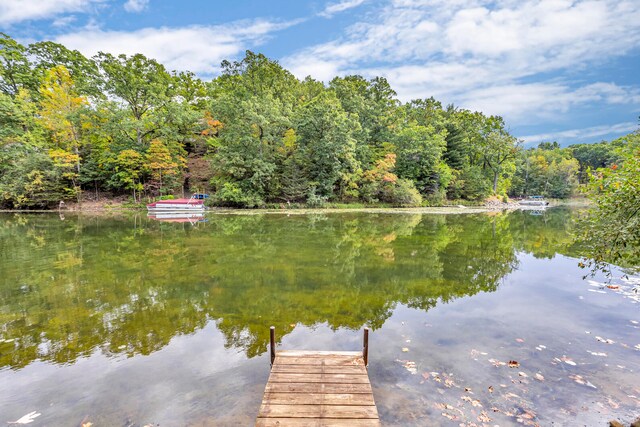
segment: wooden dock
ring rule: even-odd
[[[364,333],[363,352],[339,351],[275,351],[275,336],[273,326],[271,332],[271,371],[256,423],[257,427],[278,426],[349,426],[360,427],[379,426],[379,419],[367,371],[368,353],[368,328]]]

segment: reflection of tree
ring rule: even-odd
[[[55,216],[4,216],[0,234],[0,340],[0,366],[22,367],[37,359],[63,363],[90,354],[98,348],[108,354],[148,354],[163,347],[176,335],[190,333],[214,319],[231,347],[242,348],[250,357],[263,352],[268,341],[268,325],[275,324],[281,336],[293,330],[291,324],[327,324],[334,328],[381,327],[398,303],[425,310],[458,297],[496,289],[499,280],[516,266],[515,252],[537,236],[520,232],[534,228],[538,234],[548,232],[529,224],[529,218],[518,214],[446,216],[346,214],[299,216],[215,216],[198,228],[132,219],[72,217],[62,222]],[[558,232],[566,222],[566,214],[551,225]]]
[[[580,256],[580,248],[575,244],[574,234],[575,222],[572,217],[571,209],[564,207],[558,207],[541,212],[521,211],[512,213],[508,217],[510,231],[516,250],[530,253],[537,258],[551,258],[559,253],[569,256]]]

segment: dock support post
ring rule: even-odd
[[[363,350],[363,356],[365,367],[368,366],[368,352],[369,346],[368,344],[369,328],[364,328]]]
[[[275,359],[275,327],[271,325],[270,330],[270,361],[272,367]]]

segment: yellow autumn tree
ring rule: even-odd
[[[173,186],[179,174],[181,168],[185,163],[184,157],[173,157],[169,149],[160,139],[152,140],[146,154],[147,166],[151,176],[152,184],[157,184],[157,188],[161,193],[164,188]]]
[[[62,149],[54,149],[49,151],[49,157],[52,159],[54,167],[58,173],[59,171],[61,179],[72,185],[70,187],[65,183],[64,191],[70,196],[75,196],[79,197],[78,175],[79,175],[75,167],[79,162],[79,156]]]
[[[80,172],[80,158],[79,154],[80,138],[79,114],[82,108],[88,104],[86,98],[78,95],[75,85],[67,68],[61,65],[50,69],[46,73],[39,91],[41,96],[39,116],[43,126],[50,131],[55,148],[75,155],[76,161],[76,172]]]

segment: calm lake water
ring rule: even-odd
[[[193,225],[156,222],[143,215],[121,217],[43,214],[0,214],[0,425],[34,411],[41,413],[32,426],[147,426],[253,425],[269,373],[268,327],[275,325],[280,348],[360,350],[363,326],[370,326],[370,379],[384,425],[532,425],[601,426],[614,417],[629,421],[640,413],[640,298],[632,290],[640,278],[616,279],[609,289],[603,279],[583,280],[584,271],[577,267],[580,250],[572,245],[572,210],[555,208],[536,216],[530,212],[445,215],[405,213],[370,213],[209,215],[206,222]]]

